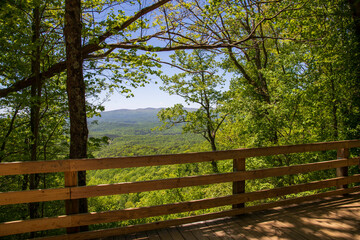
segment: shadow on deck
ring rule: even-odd
[[[148,239],[171,240],[233,239],[312,239],[316,240],[320,239],[353,240],[360,239],[360,193],[355,193],[344,197],[340,196],[291,206],[278,208],[242,215],[238,217],[225,218],[209,221],[200,222],[174,227],[122,236],[107,238],[103,240]]]

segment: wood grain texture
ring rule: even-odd
[[[65,200],[70,199],[70,188],[63,188],[59,189],[43,189],[24,191],[8,192],[4,192],[0,193],[0,205],[6,205],[23,203],[40,202],[46,201]]]
[[[80,240],[98,238],[102,238],[114,236],[119,235],[131,234],[136,232],[147,231],[190,223],[194,223],[195,229],[198,229],[195,222],[197,222],[243,214],[252,212],[261,211],[277,207],[286,206],[297,204],[305,202],[317,200],[325,198],[344,194],[348,193],[352,193],[360,191],[360,186],[352,188],[344,189],[339,189],[332,191],[291,199],[284,200],[276,202],[259,205],[243,208],[229,210],[221,212],[212,213],[176,219],[159,222],[150,223],[117,228],[99,230],[68,235],[64,235],[42,238],[42,240],[64,240],[62,239],[71,240]],[[199,239],[207,239],[206,237]]]
[[[239,171],[243,173],[246,169],[246,159],[244,158],[241,159],[234,159],[233,162],[233,170],[235,173]],[[232,185],[233,194],[238,194],[245,193],[245,180],[240,180],[242,181],[236,180],[238,181],[233,181],[233,187]],[[240,204],[235,204],[231,207],[236,208],[241,208],[245,207],[245,203],[238,203]]]
[[[360,140],[347,140],[345,141],[329,142],[305,144],[296,145],[280,146],[257,148],[231,150],[211,152],[205,152],[178,154],[131,157],[108,158],[94,159],[82,159],[60,160],[52,161],[26,162],[0,163],[0,175],[9,175],[54,172],[79,171],[102,169],[121,168],[152,166],[180,164],[201,162],[217,160],[234,159],[262,156],[278,155],[283,154],[318,151],[323,151],[344,148],[349,148],[360,147]]]
[[[71,187],[63,189],[44,189],[28,191],[14,192],[8,192],[0,193],[0,205],[48,201],[59,200],[63,200],[74,199],[111,195],[132,193],[168,189],[204,185],[227,182],[231,182],[256,179],[293,174],[304,173],[329,169],[357,165],[359,162],[359,158],[353,158],[349,159],[342,159],[284,167],[245,171],[219,174],[215,174],[199,176],[192,176],[179,178],[133,182],[120,183],[116,184],[108,184],[92,186],[76,187]]]
[[[84,233],[77,233],[64,236],[58,239],[86,239],[98,236],[109,236],[119,233],[124,234],[146,230],[155,229],[198,221],[202,221],[227,216],[234,216],[239,214],[292,204],[338,194],[346,194],[357,191],[360,187],[346,188],[348,184],[360,182],[360,175],[348,176],[347,170],[348,166],[359,165],[360,158],[349,158],[349,148],[360,147],[360,140],[295,145],[211,152],[153,156],[89,159],[80,159],[38,162],[26,162],[0,163],[0,175],[27,174],[53,172],[65,172],[65,188],[53,189],[42,189],[19,192],[10,192],[0,193],[0,205],[58,200],[66,200],[67,215],[55,217],[0,223],[0,236],[60,228],[71,228],[75,229],[81,226],[165,215],[211,208],[228,205],[241,206],[232,210],[154,223],[146,224],[116,229],[101,230]],[[164,205],[104,212],[78,214],[77,199],[118,194],[123,194],[220,183],[225,182],[234,182],[234,195]],[[76,179],[77,171],[101,169],[137,167],[163,165],[190,163],[219,160],[234,159],[234,172],[208,175],[147,181],[78,187]],[[283,167],[245,171],[245,158],[251,157],[317,151],[333,150],[338,148],[338,155],[336,160]],[[245,180],[256,179],[325,170],[337,168],[338,177],[330,179],[273,189],[244,193]],[[248,207],[244,207],[243,203],[275,197],[337,186],[337,190],[309,196],[285,200]],[[176,232],[172,236],[179,237]]]
[[[33,231],[37,231],[60,228],[74,227],[101,223],[105,223],[125,220],[134,219],[165,215],[197,210],[229,205],[282,196],[289,194],[318,189],[331,187],[360,181],[360,173],[359,175],[348,177],[342,177],[285,187],[260,191],[207,199],[196,200],[171,204],[156,206],[121,210],[105,212],[90,213],[71,215],[62,216],[51,218],[47,218],[1,223],[0,226],[0,236],[22,233]],[[275,205],[279,206],[283,205]]]
[[[340,159],[345,159],[349,158],[350,154],[349,149],[347,148],[342,148],[337,150],[337,158]],[[344,167],[340,167],[336,168],[336,176],[340,177],[344,176],[348,176],[348,166],[342,166]],[[338,186],[338,188],[346,188],[349,186],[347,185],[340,185],[342,186]]]
[[[65,200],[65,211],[67,215],[77,214],[81,211],[78,210],[80,209],[79,206],[80,204],[79,199],[72,199],[71,196],[71,190],[69,199]],[[64,173],[65,187],[76,187],[78,184],[78,172],[66,172]],[[79,232],[81,230],[76,226],[74,227],[68,227],[66,230],[68,234],[73,233]]]

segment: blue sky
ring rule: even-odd
[[[159,89],[161,85],[161,81],[158,77],[154,76],[150,84],[145,85],[145,87],[140,87],[132,90],[134,97],[128,98],[116,92],[112,94],[108,101],[103,104],[105,107],[105,111],[109,111],[119,109],[125,109],[152,108],[158,108],[171,107],[175,104],[180,103],[187,107],[199,107],[195,104],[187,105],[181,97],[175,95],[171,95]],[[172,75],[180,72],[180,70],[163,64],[162,71],[168,75]],[[158,56],[164,61],[171,61],[168,56],[173,53],[169,52],[170,53],[159,53]],[[154,82],[158,82],[157,84]]]
[[[164,92],[159,89],[160,84],[151,83],[141,88],[133,89],[134,97],[130,98],[126,98],[118,93],[114,93],[110,98],[109,101],[104,103],[105,109],[107,111],[119,109],[132,109],[154,107],[152,108],[170,107],[177,103],[182,103],[186,106],[182,98],[174,95],[170,96],[168,93]],[[198,107],[195,105],[191,105],[188,107]]]
[[[159,89],[161,85],[161,81],[158,77],[154,76],[151,83],[146,85],[132,90],[134,97],[128,98],[116,92],[113,93],[107,102],[103,103],[103,106],[105,106],[105,111],[108,111],[120,109],[125,109],[152,108],[160,108],[171,107],[175,104],[180,103],[187,107],[193,108],[197,108],[200,106],[197,104],[192,104],[188,105],[181,97],[175,95],[171,95]],[[163,64],[162,71],[167,74],[170,75],[181,72],[179,69],[172,67]],[[231,78],[231,74],[227,74],[224,76],[225,84],[223,90],[227,90],[229,86],[229,79]],[[170,61],[168,55],[172,53],[160,53],[159,56],[164,61]],[[159,84],[155,84],[156,81]]]
[[[145,85],[145,87],[140,87],[132,90],[134,97],[128,98],[116,92],[112,94],[108,101],[103,104],[105,107],[105,111],[108,111],[120,109],[125,109],[152,108],[160,108],[171,107],[175,104],[180,103],[187,107],[193,108],[197,108],[200,106],[197,104],[192,104],[188,105],[181,97],[174,95],[170,95],[166,92],[159,89],[161,85],[161,81],[159,78],[155,77],[150,84]],[[163,66],[162,71],[170,75],[178,72],[181,70],[167,66]],[[230,73],[225,76],[225,83],[224,90],[227,90],[229,86],[229,80],[231,77]],[[155,85],[155,81],[159,83]]]
[[[159,89],[161,85],[161,81],[158,77],[153,77],[152,83],[148,84],[144,87],[137,88],[132,90],[134,97],[128,98],[116,92],[114,92],[108,100],[102,104],[105,108],[105,111],[109,111],[119,109],[125,109],[152,108],[158,108],[171,107],[175,104],[180,103],[184,105],[185,107],[198,108],[198,104],[192,104],[188,105],[181,97],[175,95],[171,95]],[[180,72],[180,70],[163,64],[162,71],[168,75],[172,75]],[[174,52],[163,52],[158,54],[162,61],[166,61],[171,62],[169,55]],[[131,15],[134,10],[132,6],[129,6],[129,9],[123,9]],[[150,44],[161,45],[161,42],[158,40],[151,40],[155,42],[150,42]],[[226,90],[228,87],[228,81],[226,81],[225,88]],[[147,30],[151,32],[151,29]],[[156,81],[159,84],[155,84]],[[229,75],[226,77],[229,78]]]

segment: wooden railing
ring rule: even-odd
[[[348,187],[348,184],[360,182],[360,174],[348,176],[348,166],[359,165],[359,157],[349,159],[349,148],[360,148],[360,140],[345,141],[270,147],[211,152],[153,156],[66,160],[39,162],[16,162],[0,164],[0,175],[12,175],[42,173],[65,172],[65,187],[56,189],[40,189],[36,190],[0,193],[0,205],[4,205],[59,200],[73,201],[76,199],[110,195],[142,192],[212,184],[228,182],[233,182],[233,195],[163,205],[103,212],[74,214],[55,217],[16,221],[0,223],[0,236],[62,228],[73,228],[79,226],[144,218],[212,208],[229,205],[234,208],[223,211],[152,223],[109,229],[100,230],[48,237],[47,239],[87,239],[124,234],[154,229],[229,216],[307,201],[330,196],[360,191],[360,186]],[[129,182],[105,185],[75,187],[76,172],[88,170],[139,167],[191,163],[221,160],[233,159],[234,165],[234,172],[197,176],[136,182]],[[319,151],[326,151],[329,150],[338,150],[337,159],[334,160],[264,169],[245,171],[245,159],[251,157]],[[337,176],[334,178],[278,188],[245,193],[245,181],[249,180],[303,173],[305,173],[336,168]],[[243,203],[259,200],[278,197],[301,192],[336,187],[337,189],[311,195],[245,207]]]

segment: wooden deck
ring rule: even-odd
[[[165,229],[155,230],[148,232],[138,233],[130,235],[107,238],[102,238],[108,240],[142,239],[171,240],[236,239],[294,239],[298,240],[307,239],[312,239],[316,240],[320,239],[353,240],[360,239],[360,193],[356,193],[345,197],[340,196],[292,206],[273,209],[235,217],[195,223]]]
[[[91,159],[71,159],[48,161],[0,163],[0,176],[64,172],[64,187],[4,192],[0,192],[0,205],[23,204],[61,200],[77,206],[78,199],[113,195],[145,192],[232,182],[232,194],[225,196],[201,199],[192,199],[182,202],[145,207],[113,210],[80,214],[78,209],[67,208],[66,215],[32,219],[7,221],[0,223],[0,237],[56,229],[66,229],[69,234],[50,236],[45,239],[51,240],[82,240],[102,238],[124,234],[139,233],[124,237],[131,239],[163,239],[167,240],[180,239],[239,239],[243,238],[254,239],[352,239],[359,239],[359,208],[360,174],[351,174],[348,167],[359,166],[360,156],[350,156],[350,148],[360,148],[360,140],[347,140],[343,141],[328,142],[229,150],[223,151],[144,156]],[[88,186],[76,186],[77,172],[81,171],[186,164],[215,161],[230,160],[233,164],[233,171],[201,175],[159,179],[155,180],[147,179],[140,181]],[[328,190],[321,193],[242,208],[228,210],[139,225],[100,229],[84,232],[78,232],[80,226],[101,224],[176,214],[236,204],[246,203],[310,191],[320,189]],[[245,170],[247,159],[254,157],[313,152],[334,151],[338,152],[336,158],[312,159],[302,164]],[[324,179],[289,186],[245,192],[246,181],[289,175],[303,174],[331,169],[336,169],[336,174]],[[290,208],[276,209],[246,215],[236,218],[223,218],[272,208],[319,199],[320,202]],[[199,222],[206,221],[200,223],[140,234],[140,232],[184,224]],[[336,198],[321,202],[325,197],[338,196],[347,193],[359,193],[348,198]],[[205,220],[218,219],[210,222]]]

